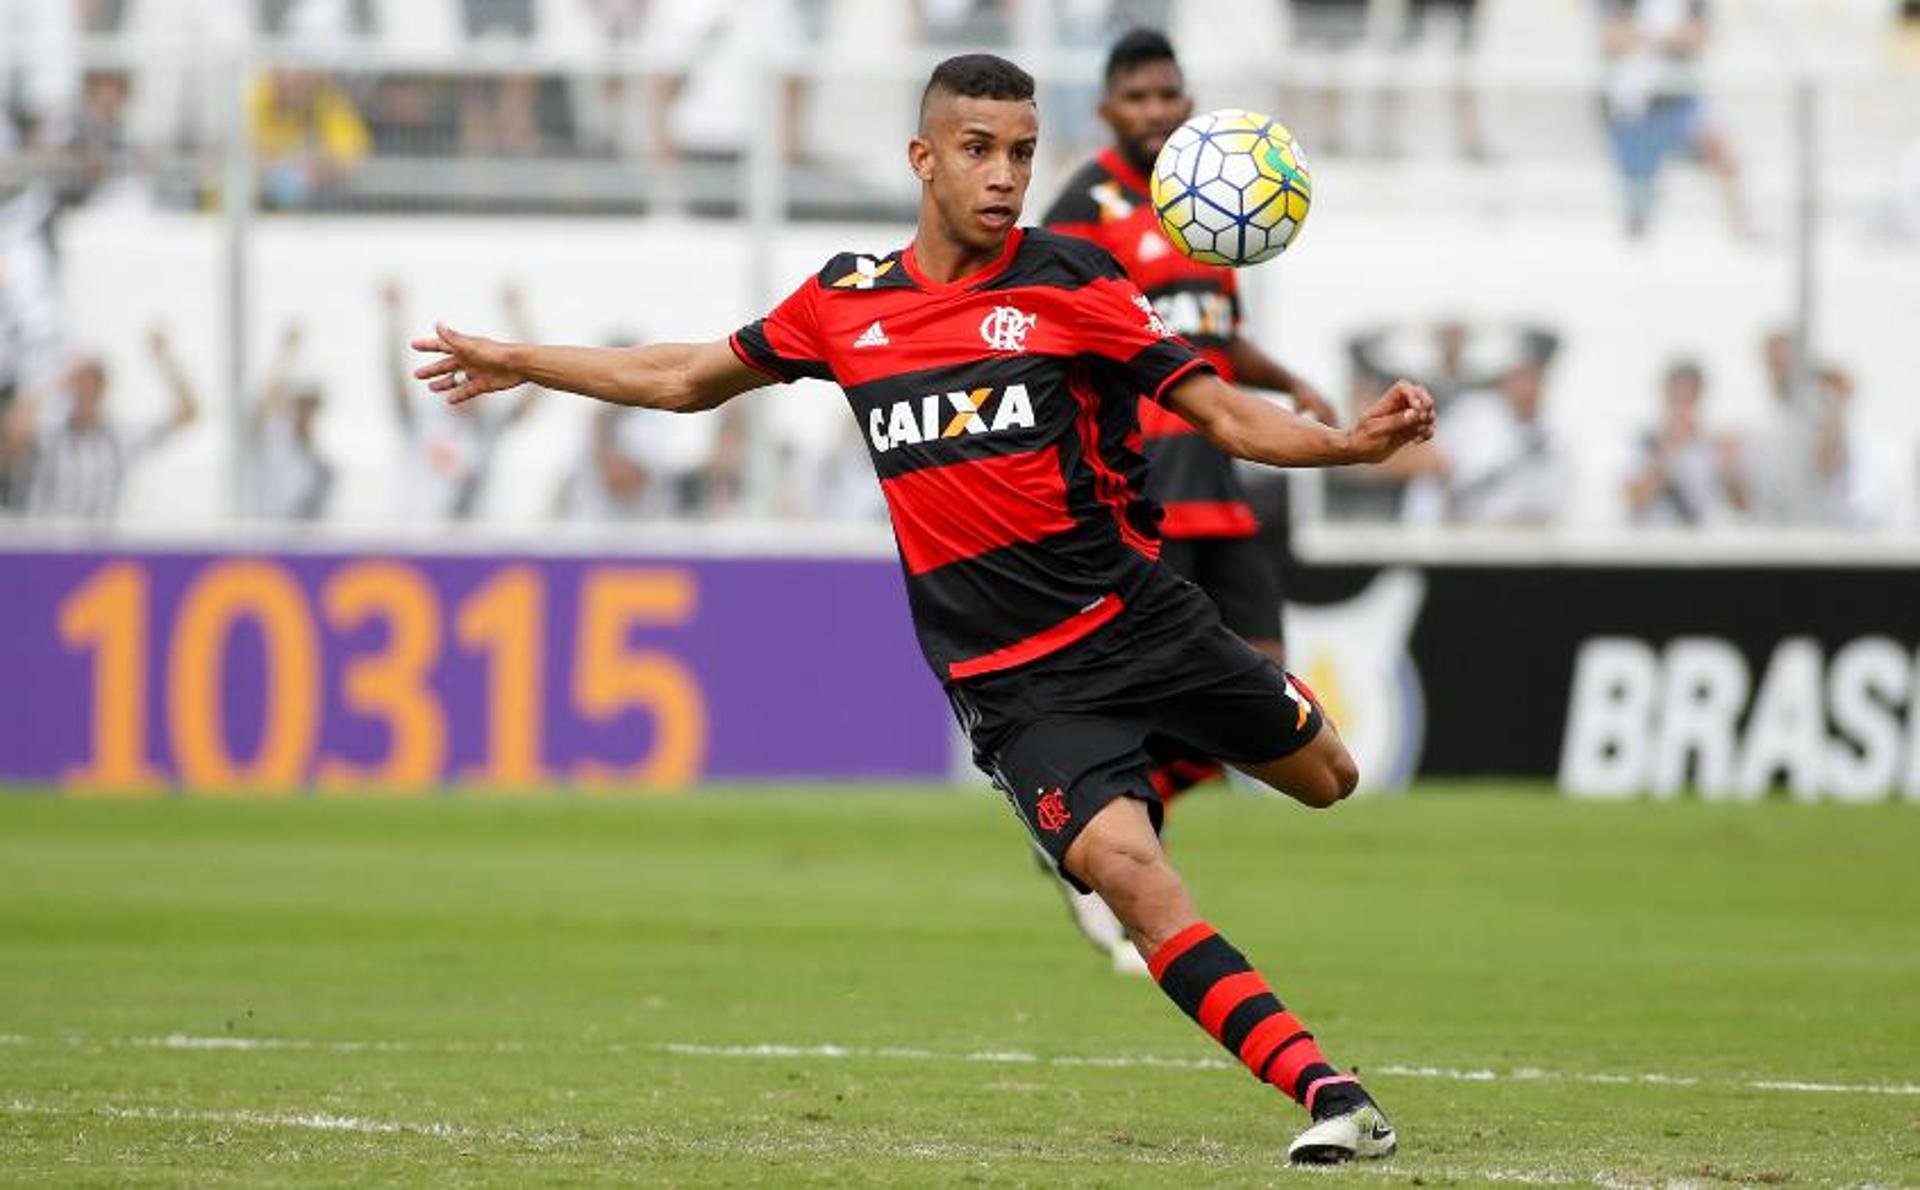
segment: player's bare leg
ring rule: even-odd
[[[1241,953],[1204,921],[1160,845],[1145,803],[1123,796],[1100,808],[1069,847],[1064,858],[1066,869],[1102,896],[1128,930],[1162,990],[1178,1007],[1242,1061],[1254,1077],[1279,1089],[1307,1109],[1315,1122],[1289,1146],[1289,1159],[1298,1163],[1332,1164],[1360,1157],[1386,1157],[1394,1153],[1398,1140],[1390,1123],[1353,1076],[1340,1074],[1324,1057],[1310,1032],[1284,1005]]]
[[[1311,808],[1327,808],[1348,797],[1358,783],[1358,768],[1330,721],[1323,721],[1320,730],[1308,744],[1287,756],[1266,762],[1235,765],[1239,770]]]

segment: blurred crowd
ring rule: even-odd
[[[242,113],[261,203],[271,208],[392,209],[397,205],[577,209],[682,201],[686,161],[737,159],[756,125],[748,86],[758,45],[816,61],[981,47],[1093,52],[1133,23],[1232,35],[1195,56],[1279,75],[1278,105],[1319,158],[1401,155],[1408,89],[1394,63],[1398,55],[1457,61],[1447,99],[1461,161],[1498,160],[1473,64],[1487,4],[1470,0],[766,0],[764,7],[716,0],[0,0],[0,183],[23,163],[54,183],[58,199],[202,206],[217,200],[237,93],[228,71],[245,43],[258,67],[245,82]],[[1583,0],[1600,77],[1601,138],[1612,155],[1627,231],[1641,235],[1654,221],[1660,176],[1676,163],[1699,163],[1717,180],[1735,233],[1754,234],[1737,148],[1707,92],[1703,64],[1717,37],[1711,0]],[[808,142],[817,78],[783,81],[774,102],[779,150],[804,184],[824,147]],[[1920,142],[1885,172],[1890,224],[1920,238]],[[1085,87],[1054,87],[1049,108],[1054,147],[1072,157],[1092,133]],[[558,160],[625,164],[637,171],[590,183],[583,172],[559,187],[550,173],[515,182],[510,165]],[[1920,16],[1911,0],[1871,0],[1884,5],[1896,63],[1920,64]],[[423,187],[419,166],[439,160],[478,166],[485,175],[469,187],[440,174]],[[1375,64],[1360,87],[1344,62],[1358,55]],[[723,184],[707,194],[732,202],[738,188]]]
[[[746,133],[740,82],[757,38],[785,47],[880,46],[932,53],[1034,44],[1097,54],[1123,26],[1225,27],[1247,61],[1282,65],[1276,102],[1321,159],[1394,160],[1404,155],[1411,94],[1388,73],[1357,89],[1339,67],[1346,58],[1470,60],[1494,0],[769,0],[754,24],[747,5],[704,0],[0,0],[0,510],[23,517],[103,523],[113,518],[130,474],[177,442],[206,404],[164,325],[152,328],[144,355],[168,396],[163,410],[138,422],[118,415],[108,364],[62,321],[50,226],[73,203],[202,208],[217,200],[231,131],[243,128],[260,205],[271,210],[346,210],[382,178],[413,188],[422,209],[445,208],[459,190],[422,168],[528,164],[526,191],[491,173],[470,188],[491,203],[566,210],[583,199],[557,161],[657,166],[739,155]],[[1327,514],[1354,520],[1550,526],[1567,519],[1575,465],[1594,467],[1595,443],[1566,441],[1567,418],[1547,418],[1562,339],[1552,327],[1443,323],[1369,328],[1351,336],[1349,412],[1400,374],[1424,380],[1442,402],[1437,441],[1378,469],[1329,477]],[[1888,519],[1888,485],[1861,444],[1850,370],[1780,331],[1757,346],[1769,387],[1766,416],[1730,425],[1712,413],[1725,384],[1696,359],[1675,358],[1645,402],[1660,414],[1624,449],[1617,489],[1622,519],[1639,524],[1789,523],[1868,528]],[[787,516],[862,521],[885,516],[859,437],[850,427],[822,451],[759,454],[739,412],[690,419],[608,407],[594,412],[572,465],[551,479],[550,515],[579,522],[726,518],[751,505]],[[1703,67],[1723,20],[1709,0],[1582,0],[1599,87],[1588,120],[1619,181],[1621,227],[1635,237],[1657,226],[1661,178],[1675,166],[1703,166],[1737,238],[1755,236],[1738,149],[1709,92]],[[449,410],[407,379],[408,294],[397,280],[379,292],[392,431],[407,460],[394,518],[432,522],[481,518],[501,444],[541,411],[538,392]],[[290,323],[243,417],[246,513],[272,521],[319,521],[336,515],[338,461],[328,455],[328,366]],[[1445,93],[1446,154],[1468,171],[1504,160],[1488,101],[1463,68]],[[819,162],[807,129],[818,81],[789,80],[774,97],[779,152],[796,171]],[[1091,88],[1056,87],[1045,106],[1069,153],[1097,138]],[[1895,163],[1887,228],[1920,239],[1920,139]],[[1885,0],[1896,60],[1920,72],[1920,0]],[[510,332],[538,336],[523,294],[508,284],[499,299]],[[261,68],[243,77],[222,70],[233,47],[251,43]],[[763,469],[774,476],[756,503],[746,477]]]
[[[1757,347],[1768,390],[1765,417],[1721,425],[1711,416],[1712,381],[1699,361],[1676,358],[1661,376],[1654,419],[1627,444],[1569,440],[1567,420],[1546,417],[1560,339],[1550,328],[1440,323],[1370,328],[1350,338],[1347,413],[1369,402],[1396,377],[1416,378],[1433,392],[1440,410],[1435,440],[1377,467],[1328,473],[1325,512],[1329,520],[1549,528],[1569,522],[1576,468],[1619,456],[1618,509],[1627,524],[1679,527],[1748,524],[1870,529],[1887,523],[1891,506],[1888,477],[1877,472],[1853,417],[1854,381],[1844,366],[1803,353],[1788,330],[1771,331]],[[137,422],[119,416],[111,399],[112,377],[100,356],[80,351],[30,380],[0,352],[0,509],[30,519],[103,525],[114,520],[129,473],[198,419],[203,403],[164,326],[149,331],[148,356],[170,399],[161,415]],[[572,462],[552,480],[549,516],[580,524],[724,519],[746,513],[750,447],[743,405],[693,417],[604,405],[595,408]],[[448,406],[412,379],[408,332],[415,324],[404,286],[390,279],[378,295],[392,432],[403,449],[391,522],[452,523],[484,517],[486,492],[501,442],[539,410],[541,391],[531,385],[503,399]],[[322,443],[328,384],[308,359],[302,325],[289,322],[244,419],[244,515],[273,523],[326,520],[338,468]],[[784,447],[768,458],[776,517],[833,521],[880,521],[886,513],[857,431],[849,420],[827,448],[804,456]],[[498,294],[503,321],[516,338],[539,338],[520,288],[508,283]],[[640,341],[624,333],[605,339],[614,347]]]
[[[1445,320],[1436,324],[1373,329],[1349,341],[1354,402],[1366,400],[1400,375],[1418,378],[1433,392],[1438,408],[1436,438],[1376,468],[1330,474],[1327,515],[1336,520],[1549,528],[1569,522],[1577,468],[1608,456],[1604,443],[1570,440],[1567,420],[1546,417],[1553,365],[1562,343],[1550,329],[1532,326],[1479,327]],[[1870,529],[1887,523],[1892,506],[1889,478],[1879,473],[1853,416],[1854,380],[1838,363],[1803,355],[1791,331],[1776,329],[1757,346],[1768,389],[1764,414],[1732,425],[1711,420],[1709,376],[1697,359],[1671,360],[1660,379],[1656,417],[1628,445],[1618,479],[1620,510],[1629,524],[1677,527],[1739,524],[1819,526],[1836,529]]]

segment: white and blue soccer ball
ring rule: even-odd
[[[1264,114],[1237,109],[1224,109],[1193,116],[1171,135],[1156,158],[1151,180],[1151,197],[1166,236],[1182,253],[1204,264],[1239,267],[1260,263],[1280,254],[1295,240],[1311,205],[1311,177],[1300,149],[1288,129]]]

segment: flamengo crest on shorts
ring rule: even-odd
[[[1056,834],[1067,826],[1072,817],[1062,788],[1056,787],[1041,792],[1036,803],[1035,816],[1037,825],[1046,832]]]

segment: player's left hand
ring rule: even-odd
[[[417,369],[413,375],[418,379],[428,381],[432,391],[444,394],[449,404],[458,404],[482,395],[516,387],[526,382],[528,377],[513,367],[511,355],[512,345],[483,337],[456,332],[443,324],[437,324],[434,336],[415,339],[411,345],[413,350],[426,353],[439,353],[440,357]]]
[[[1419,384],[1404,379],[1397,382],[1377,401],[1364,411],[1346,435],[1351,453],[1351,462],[1378,463],[1390,457],[1404,446],[1430,440],[1434,432],[1434,402],[1429,392]]]

